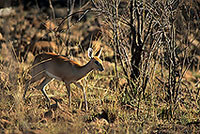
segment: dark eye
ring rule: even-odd
[[[95,61],[95,64],[99,65],[101,64],[97,61]]]

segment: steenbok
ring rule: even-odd
[[[25,91],[23,97],[25,100],[25,96],[28,88],[30,84],[42,79],[43,78],[44,79],[39,86],[36,87],[37,89],[42,91],[43,94],[50,104],[50,100],[45,91],[45,87],[51,80],[56,79],[64,82],[68,92],[69,104],[70,108],[71,106],[71,101],[70,84],[73,83],[78,87],[82,89],[84,95],[85,105],[86,110],[88,110],[88,108],[85,90],[77,81],[84,77],[85,76],[90,72],[93,70],[97,70],[102,71],[104,70],[101,59],[99,58],[101,53],[101,49],[93,56],[92,52],[92,48],[88,48],[88,55],[90,59],[88,63],[84,65],[80,65],[76,62],[72,60],[70,60],[63,56],[51,53],[43,53],[36,56],[32,66],[32,69],[30,71],[31,76],[32,76],[31,80],[26,83],[25,87]]]

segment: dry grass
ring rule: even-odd
[[[48,110],[44,97],[41,92],[35,89],[34,87],[29,89],[27,95],[29,95],[25,101],[22,98],[25,83],[29,78],[28,73],[28,69],[31,65],[31,60],[28,62],[19,61],[17,54],[13,53],[13,50],[16,50],[15,45],[13,42],[6,40],[6,42],[1,44],[0,53],[0,133],[14,133],[18,134],[22,133],[26,134],[55,133],[61,134],[74,133],[80,134],[81,133],[150,133],[200,133],[200,89],[198,84],[199,78],[198,72],[190,72],[186,73],[187,77],[183,81],[183,87],[181,87],[178,101],[175,106],[166,101],[166,91],[162,84],[155,78],[159,74],[161,68],[157,62],[156,66],[157,66],[155,73],[148,82],[145,94],[146,98],[136,95],[134,99],[130,99],[126,92],[129,88],[122,70],[120,67],[118,68],[119,78],[118,88],[115,88],[115,74],[114,63],[107,61],[103,61],[105,71],[101,73],[95,71],[89,74],[86,78],[81,81],[82,85],[86,88],[89,109],[86,113],[83,95],[82,91],[76,87],[72,85],[72,109],[68,108],[68,99],[64,83],[56,80],[50,82],[46,89],[48,96],[51,97],[51,108]],[[71,41],[76,44],[80,43],[76,40],[82,39],[85,31],[80,31],[79,27],[73,28],[72,26],[73,35]],[[82,64],[86,63],[86,53],[82,53],[73,58],[73,53],[69,56]],[[113,50],[108,46],[103,46],[104,48],[103,59],[113,56]],[[25,12],[23,15],[15,17],[21,20],[19,21],[29,23],[25,19]],[[12,25],[18,21],[12,18],[8,21],[8,25]],[[88,25],[79,23],[80,27],[84,27],[81,29],[86,29]],[[31,38],[33,37],[32,33],[27,32]],[[5,20],[0,18],[0,23]],[[20,37],[28,40],[28,37]],[[151,63],[155,62],[153,58]],[[37,30],[31,30],[34,32]],[[191,75],[192,79],[189,78]]]
[[[131,106],[125,105],[122,104],[122,98],[119,90],[114,90],[112,83],[113,76],[111,66],[108,68],[107,67],[103,73],[93,72],[81,82],[87,90],[87,94],[89,106],[89,111],[85,112],[84,107],[84,101],[81,90],[72,85],[72,109],[68,109],[68,103],[66,91],[63,83],[58,81],[52,81],[47,87],[47,93],[51,98],[51,109],[47,109],[44,96],[42,96],[41,92],[33,89],[28,91],[30,95],[25,102],[22,98],[25,80],[27,77],[26,72],[28,64],[16,62],[16,61],[12,56],[8,56],[9,58],[5,57],[1,57],[1,68],[0,72],[1,76],[1,81],[0,85],[1,89],[0,94],[0,127],[1,133],[57,133],[61,134],[66,133],[194,133],[200,132],[198,123],[194,123],[199,121],[199,97],[196,89],[188,90],[182,91],[181,95],[181,99],[176,111],[173,114],[173,118],[171,118],[167,111],[170,107],[163,99],[162,101],[164,91],[159,90],[159,82],[153,82],[153,84],[148,86],[148,97],[140,102],[139,115],[137,117],[137,98],[133,101]]]

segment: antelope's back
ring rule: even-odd
[[[57,75],[57,71],[61,71],[62,69],[62,72],[64,68],[63,68],[67,63],[70,67],[71,63],[70,60],[65,57],[52,53],[48,52],[40,54],[39,54],[36,56],[32,65],[32,69],[31,74],[34,75],[35,75],[40,72],[45,71],[51,72],[52,74],[56,73]]]
[[[46,63],[51,60],[53,59],[51,58],[54,58],[58,55],[51,53],[53,54],[47,53],[40,53],[42,54],[38,54],[35,58],[33,62],[32,67],[30,73],[32,76],[36,75],[41,72],[45,70],[45,65],[44,67],[45,63]]]
[[[52,59],[54,55],[55,58],[56,54],[44,53],[41,54],[39,54],[36,56],[32,65],[35,66],[33,65],[39,64]]]

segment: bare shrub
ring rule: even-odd
[[[161,114],[168,118],[175,118],[175,113],[179,104],[184,104],[182,93],[187,87],[183,81],[184,74],[187,72],[192,62],[194,54],[190,46],[190,44],[187,39],[186,42],[177,43],[177,35],[184,35],[188,38],[189,33],[193,31],[197,35],[195,31],[198,18],[197,12],[199,8],[193,9],[192,6],[198,1],[194,1],[192,4],[185,1],[162,1],[158,0],[154,1],[140,1],[136,0],[124,1],[117,0],[115,1],[102,0],[98,1],[93,1],[96,11],[100,12],[104,19],[104,23],[108,28],[106,33],[111,33],[109,42],[114,51],[116,80],[120,80],[120,78],[126,78],[127,84],[120,88],[116,83],[116,88],[120,90],[122,103],[133,107],[137,107],[137,116],[141,111],[141,104],[145,101],[155,101],[155,103],[160,103],[152,98],[156,98],[166,105],[162,110]],[[194,23],[191,23],[190,19],[194,19]],[[184,21],[180,27],[180,21]],[[190,14],[192,9],[193,14]],[[186,12],[190,10],[190,13]],[[123,71],[119,71],[120,68]]]

